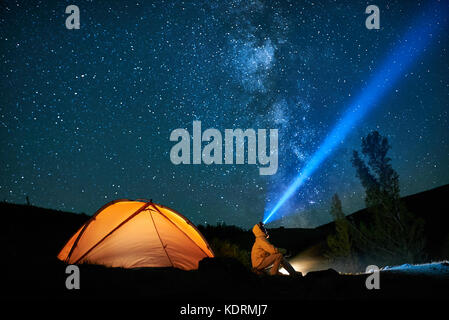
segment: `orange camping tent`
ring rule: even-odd
[[[173,267],[186,270],[197,269],[199,261],[206,257],[214,257],[213,252],[204,238],[194,225],[186,218],[177,212],[167,207],[147,201],[117,200],[107,204],[98,210],[70,239],[58,255],[58,259],[70,264],[87,263],[98,264],[113,267],[133,268],[142,267]]]

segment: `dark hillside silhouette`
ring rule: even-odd
[[[424,232],[427,242],[424,250],[428,255],[427,259],[432,260],[445,259],[449,258],[449,227],[449,197],[449,185],[445,185],[430,190],[411,195],[401,198],[408,210],[425,221]],[[350,221],[355,223],[366,222],[370,212],[365,208],[347,216]],[[335,230],[335,224],[332,222],[315,228],[318,234],[328,234]]]
[[[61,299],[112,298],[176,299],[183,302],[189,299],[231,299],[245,301],[249,298],[266,300],[268,292],[276,292],[267,299],[280,301],[287,299],[347,299],[430,298],[445,298],[449,277],[434,278],[422,275],[411,275],[388,272],[382,275],[382,290],[373,291],[365,288],[366,275],[341,275],[331,271],[308,272],[305,277],[294,279],[284,276],[257,276],[233,257],[220,257],[201,262],[199,270],[187,271],[165,268],[134,270],[88,265],[81,265],[81,290],[70,291],[65,288],[65,264],[55,258],[57,253],[76,230],[90,218],[86,215],[70,213],[24,205],[11,204],[2,202],[0,207],[3,217],[2,222],[1,249],[6,270],[1,295],[10,298],[56,298]],[[429,256],[442,258],[443,240],[447,236],[449,185],[403,198],[407,207],[426,220],[426,231]],[[302,251],[314,244],[325,243],[328,234],[335,229],[331,223],[315,229],[279,228],[269,230],[273,244],[287,249],[294,254]],[[220,226],[199,227],[208,241],[215,238],[237,246],[239,254],[250,247],[253,242],[251,231],[231,226]],[[349,216],[349,219],[363,220],[368,211],[363,209]]]
[[[24,258],[23,249],[27,251],[27,257],[34,255],[44,256],[54,258],[65,243],[81,225],[89,219],[89,215],[65,212],[31,206],[1,202],[0,209],[2,213],[4,230],[1,234],[2,240],[1,245],[8,258]],[[407,208],[415,214],[425,220],[425,234],[427,238],[426,251],[430,259],[436,259],[449,258],[447,250],[448,249],[449,223],[449,184],[434,189],[411,195],[402,198]],[[287,249],[294,255],[310,246],[326,240],[327,236],[335,230],[334,221],[313,229],[291,228],[281,228],[270,229],[270,240],[274,245]],[[251,231],[232,226],[221,225],[215,226],[202,226],[197,226],[209,242],[214,238],[225,240],[237,245],[244,250],[250,250],[253,242],[253,236]],[[369,210],[363,209],[347,216],[350,221],[356,222],[365,221]]]
[[[62,248],[71,235],[77,231],[90,217],[84,214],[78,214],[48,209],[33,206],[0,202],[0,212],[2,212],[2,223],[3,229],[1,233],[1,240],[2,252],[5,253],[10,261],[34,259],[36,257],[48,259],[53,259]]]

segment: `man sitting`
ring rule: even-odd
[[[296,272],[289,262],[283,257],[282,253],[280,253],[278,248],[274,247],[268,240],[269,236],[265,228],[264,223],[260,222],[254,226],[252,230],[256,238],[251,253],[251,260],[253,269],[258,273],[262,273],[264,269],[272,265],[273,265],[270,271],[270,275],[277,275],[278,271],[281,264],[290,275],[301,274]]]

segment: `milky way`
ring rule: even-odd
[[[30,1],[25,3],[4,0],[0,6],[0,142],[2,150],[0,172],[0,200],[23,203],[27,195],[33,205],[91,214],[106,202],[119,198],[147,198],[176,209],[198,224],[223,222],[248,227],[261,219],[266,205],[275,201],[310,158],[331,128],[343,115],[346,106],[366,83],[427,1],[377,1],[381,14],[380,30],[365,29],[365,3],[357,4],[353,1],[197,1],[193,3],[178,1],[136,2],[114,1]],[[347,214],[363,206],[363,190],[350,163],[352,150],[360,148],[360,139],[374,129],[389,138],[394,169],[400,174],[402,195],[414,193],[449,183],[449,77],[448,36],[436,35],[432,45],[400,79],[375,109],[293,197],[282,211],[285,216],[275,224],[308,227],[329,221],[329,199],[337,191]],[[255,165],[173,165],[170,160],[170,132],[177,128],[185,128],[191,132],[193,120],[201,120],[203,128],[216,128],[222,132],[228,128],[277,128],[279,132],[279,170],[274,176],[261,176]],[[65,6],[75,4],[80,8],[81,26],[79,30],[65,29]]]

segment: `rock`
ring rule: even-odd
[[[331,269],[316,271],[314,271],[307,273],[306,278],[311,279],[331,278],[334,278],[339,276],[339,274],[336,270],[329,268]]]

